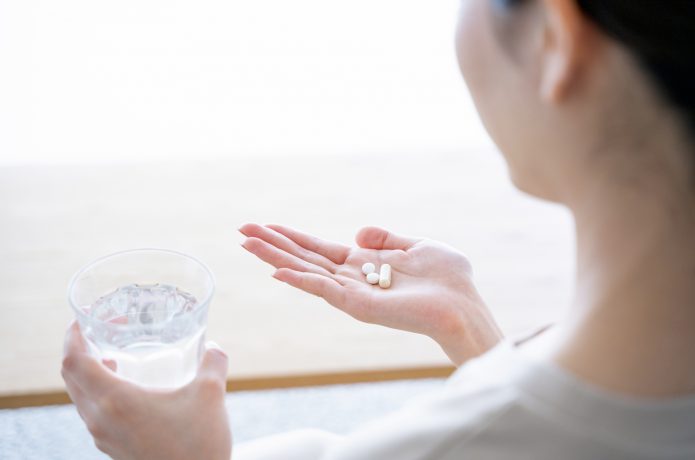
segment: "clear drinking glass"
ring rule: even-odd
[[[68,297],[91,352],[100,359],[115,360],[117,373],[123,377],[144,386],[160,388],[176,388],[188,383],[195,375],[203,351],[208,309],[214,290],[215,283],[211,271],[200,261],[183,253],[160,249],[135,249],[121,252],[100,258],[83,267],[73,276],[68,289]]]

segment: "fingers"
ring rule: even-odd
[[[292,286],[314,295],[321,297],[331,304],[339,308],[344,308],[346,301],[346,289],[339,283],[331,278],[313,273],[300,272],[289,269],[278,269],[273,276],[273,277]]]
[[[84,395],[84,393],[80,387],[69,376],[65,375],[63,377],[66,385],[65,386],[70,399],[76,406],[79,414],[84,418],[84,414],[85,408],[91,407],[91,402],[88,401]]]
[[[88,354],[88,351],[86,343],[83,338],[77,321],[73,320],[68,327],[64,340],[64,356],[80,353]]]
[[[297,271],[318,273],[326,275],[332,274],[326,269],[301,259],[278,248],[258,238],[250,237],[241,245],[247,250],[255,255],[267,263],[277,268],[289,268]]]
[[[356,237],[356,241],[359,246],[366,249],[387,250],[408,250],[422,239],[416,238],[412,238],[396,235],[384,229],[377,227],[365,227],[359,231]]]
[[[350,247],[338,243],[327,241],[305,233],[283,226],[274,224],[270,224],[265,226],[285,236],[296,243],[300,246],[308,250],[323,256],[337,264],[343,264],[345,261],[350,251]]]
[[[223,394],[226,390],[226,382],[228,370],[228,360],[227,356],[221,348],[213,342],[208,342],[195,379],[195,382],[206,387],[206,391],[214,391]]]
[[[120,381],[112,374],[110,370],[100,364],[95,358],[90,355],[77,323],[73,322],[66,334],[64,349],[64,357],[62,365],[62,374],[67,383],[68,379],[75,384],[84,392],[90,394],[111,388]]]
[[[255,237],[265,241],[278,248],[303,260],[324,268],[329,271],[335,271],[335,263],[331,260],[322,255],[304,248],[286,236],[270,228],[255,224],[249,223],[244,225],[238,230],[247,237]]]

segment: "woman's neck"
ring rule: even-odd
[[[626,180],[595,177],[578,195],[582,198],[570,204],[575,217],[577,241],[577,285],[574,305],[566,321],[561,325],[553,355],[558,363],[581,377],[614,391],[646,397],[662,397],[695,393],[695,195],[688,180],[677,188],[673,176],[659,171],[648,183]]]

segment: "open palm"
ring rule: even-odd
[[[501,335],[473,284],[471,265],[463,255],[449,246],[431,240],[398,236],[378,227],[365,227],[356,236],[357,248],[327,241],[280,225],[245,224],[239,229],[247,238],[241,246],[278,269],[273,276],[277,279],[307,292],[324,298],[327,302],[361,321],[427,335],[439,342],[455,363],[483,352],[499,340]],[[392,283],[390,289],[384,289],[366,282],[361,266],[368,261],[378,266],[389,263],[392,268]]]

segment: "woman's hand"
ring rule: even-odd
[[[439,343],[454,363],[459,364],[490,349],[501,339],[502,335],[473,284],[471,265],[463,255],[449,246],[431,240],[401,237],[377,227],[368,227],[361,230],[356,237],[358,247],[351,247],[323,240],[283,226],[246,224],[239,229],[247,238],[241,246],[276,268],[274,278],[319,297],[361,321],[428,335]],[[392,266],[392,284],[388,290],[367,283],[360,267],[367,262],[373,262],[377,267],[386,263]]]
[[[69,395],[94,438],[96,446],[114,459],[143,460],[188,460],[192,459],[229,460],[231,455],[231,436],[224,402],[227,367],[227,356],[218,348],[209,348],[204,355],[196,378],[183,388],[169,391],[145,389],[122,379],[88,353],[78,325],[74,323],[66,333],[65,350],[62,371]],[[112,368],[114,363],[104,363]]]

